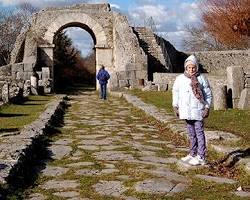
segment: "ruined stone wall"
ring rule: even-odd
[[[12,67],[11,63],[10,65],[1,66],[0,69],[0,79],[4,79],[5,76],[11,76],[11,65]]]
[[[13,67],[20,70],[11,70],[15,74],[12,76],[27,78],[26,74],[33,72],[33,68],[27,68],[31,66],[33,67],[41,61],[46,60],[41,68],[49,68],[51,80],[53,80],[53,39],[56,32],[69,27],[79,27],[84,29],[89,32],[93,39],[95,44],[96,54],[96,67],[98,72],[100,65],[104,65],[111,74],[111,79],[109,85],[110,88],[121,87],[125,86],[128,82],[128,80],[131,87],[138,85],[139,79],[146,79],[147,75],[147,57],[140,47],[137,39],[129,25],[126,17],[112,11],[111,10],[109,4],[82,4],[60,8],[50,8],[42,10],[33,15],[31,26],[27,32],[26,35],[24,48],[22,46],[24,39],[23,35],[20,35],[12,54],[12,63],[16,63],[20,59],[18,55],[24,50],[22,64],[16,65]],[[44,52],[42,57],[38,52]]]
[[[19,63],[17,62],[22,62],[23,60],[24,49],[26,33],[27,31],[24,32],[18,35],[18,37],[16,39],[14,47],[11,53],[11,57],[10,64]]]
[[[114,62],[115,70],[117,74],[118,87],[123,87],[128,84],[133,87],[139,84],[139,79],[147,79],[147,57],[141,48],[140,48],[138,40],[132,29],[129,25],[126,17],[114,12],[114,30],[113,28],[114,36]]]
[[[169,72],[174,73],[180,73],[184,71],[184,62],[185,60],[188,56],[184,53],[177,50],[175,48],[170,42],[161,37],[156,35],[156,36],[158,43],[161,47],[164,54],[165,59],[168,64],[168,66]]]
[[[226,75],[226,68],[229,66],[242,66],[244,67],[249,66],[250,60],[250,50],[233,50],[231,51],[210,51],[198,52],[194,52],[195,56],[199,59],[200,65],[201,63],[203,67],[208,73],[218,75]]]
[[[231,66],[227,68],[227,75],[228,89],[230,89],[232,94],[232,99],[233,107],[243,109],[250,109],[250,65],[249,67],[235,66]]]
[[[2,187],[8,189],[12,186],[12,182],[16,183],[16,181],[13,181],[13,178],[18,177],[22,170],[26,170],[27,165],[30,165],[30,159],[37,157],[33,155],[37,153],[35,150],[41,151],[40,145],[44,139],[44,136],[51,134],[52,127],[57,127],[62,121],[63,115],[66,108],[66,101],[63,100],[64,97],[58,97],[57,99],[51,102],[46,105],[46,110],[38,116],[36,120],[22,128],[22,130],[16,134],[5,134],[1,139],[1,162],[0,179],[0,183]],[[6,194],[2,193],[0,194],[4,196],[0,196],[1,199],[6,199]]]
[[[0,69],[0,102],[6,103],[10,102],[14,102],[19,100],[23,97],[29,95],[30,83],[29,79],[31,74],[25,73],[24,70],[25,68],[29,67],[28,64],[21,63],[17,63],[15,64],[10,64],[5,66],[1,66]]]
[[[172,90],[173,84],[177,76],[181,74],[179,73],[154,73],[154,78],[153,82],[156,84],[168,84],[168,90]],[[207,74],[203,74],[207,77],[212,88],[215,88],[216,85],[227,85],[227,77],[225,76],[218,76]]]

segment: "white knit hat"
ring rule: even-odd
[[[192,64],[196,66],[197,67],[197,71],[199,66],[196,58],[194,55],[191,55],[185,60],[184,65],[185,71],[186,69],[186,67],[190,64]]]

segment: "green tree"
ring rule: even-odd
[[[74,70],[76,62],[76,55],[80,52],[72,46],[72,40],[67,36],[65,31],[60,31],[55,35],[54,42],[55,46],[54,51],[54,72],[55,90],[58,90],[63,89],[67,86],[73,84],[73,81],[75,70]]]

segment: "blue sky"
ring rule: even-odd
[[[199,17],[198,2],[201,0],[84,0],[16,0],[0,0],[0,9],[5,9],[16,5],[22,2],[28,2],[35,6],[35,7],[42,8],[50,6],[61,6],[74,4],[78,3],[82,3],[87,1],[90,3],[110,3],[113,10],[120,12],[128,17],[131,26],[143,26],[147,24],[148,19],[152,17],[154,21],[156,29],[157,34],[163,37],[169,41],[179,50],[183,50],[182,38],[189,36],[185,31],[185,25],[190,25],[199,23]],[[72,28],[67,31],[69,35],[72,39],[77,47],[85,52],[82,54],[87,54],[92,47],[93,43],[91,37],[84,31],[80,29],[76,28]]]

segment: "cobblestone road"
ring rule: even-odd
[[[188,148],[181,146],[176,146],[170,141],[163,139],[157,128],[145,122],[134,108],[123,100],[116,98],[111,98],[106,101],[98,99],[96,93],[87,92],[77,96],[72,96],[71,104],[65,116],[65,125],[62,129],[60,134],[54,138],[49,149],[52,153],[52,160],[47,162],[39,177],[37,186],[29,190],[27,199],[33,200],[54,199],[69,199],[73,200],[102,199],[123,199],[127,200],[146,199],[166,199],[166,196],[174,198],[175,194],[187,190],[191,184],[191,180],[188,178],[171,170],[180,156],[186,154]]]

